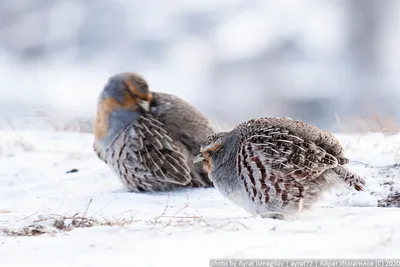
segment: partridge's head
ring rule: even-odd
[[[127,72],[125,73],[121,73],[113,76],[109,79],[100,96],[100,103],[107,102],[114,107],[112,109],[120,108],[135,111],[148,111],[150,106],[150,102],[152,98],[148,85],[146,81],[143,77],[138,74],[131,72]]]
[[[196,163],[203,162],[203,167],[206,172],[209,173],[213,172],[214,167],[216,162],[222,161],[223,156],[224,152],[224,145],[225,137],[227,133],[225,131],[220,133],[216,133],[209,136],[205,139],[201,145],[200,149],[200,153],[196,156],[193,162]]]
[[[139,117],[141,114],[149,111],[152,95],[149,90],[147,82],[140,75],[133,73],[127,72],[115,75],[110,78],[100,94],[97,110],[97,114],[93,129],[96,139],[100,141],[104,144],[109,144],[121,129]]]

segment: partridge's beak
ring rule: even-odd
[[[148,101],[141,101],[139,104],[147,113],[150,109],[150,102]]]
[[[203,155],[200,153],[194,158],[193,163],[198,163],[203,161],[204,159]]]

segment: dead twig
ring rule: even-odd
[[[91,205],[92,201],[92,199],[90,199],[88,204],[87,204],[85,212],[83,214],[81,221],[78,225],[77,227],[80,227],[83,221],[84,220],[87,213],[90,205]]]

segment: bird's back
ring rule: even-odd
[[[322,130],[314,126],[301,121],[298,121],[287,118],[281,117],[267,117],[251,120],[238,126],[238,130],[239,128],[246,129],[246,131],[242,131],[244,135],[249,132],[258,130],[267,127],[275,127],[279,129],[284,129],[307,142],[313,143],[323,149],[328,153],[337,158],[338,163],[342,165],[348,163],[348,159],[344,155],[342,146],[339,141],[331,133]]]
[[[193,163],[193,159],[198,152],[201,144],[205,139],[208,136],[215,132],[212,122],[196,108],[187,102],[173,95],[165,93],[153,92],[153,96],[150,113],[156,119],[163,123],[170,136],[174,141],[176,145],[180,147],[187,158],[187,163],[192,171],[193,186],[211,186],[212,184],[208,177],[208,176],[200,166]]]
[[[337,165],[331,168],[333,172],[337,175],[347,184],[359,191],[363,190],[365,183],[363,178],[347,169],[344,165],[348,163],[349,159],[345,157],[343,148],[338,139],[333,136],[330,132],[324,131],[314,126],[301,121],[297,121],[287,118],[268,118],[262,118],[255,120],[250,120],[251,124],[250,128],[255,129],[259,129],[263,127],[276,127],[279,129],[283,129],[287,130],[292,134],[302,139],[306,142],[313,144],[323,149],[328,154],[333,156],[337,161]],[[246,124],[242,124],[239,128],[246,129]],[[248,126],[246,132],[251,131]]]

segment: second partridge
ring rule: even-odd
[[[261,118],[250,120],[239,125],[230,132],[215,133],[206,138],[201,146],[200,153],[194,161],[203,163],[204,168],[208,173],[216,188],[231,201],[245,208],[248,212],[266,217],[285,218],[285,214],[293,214],[304,209],[309,209],[321,196],[324,192],[336,185],[343,183],[357,190],[362,190],[365,183],[363,178],[353,173],[344,166],[349,160],[344,156],[342,147],[338,140],[331,134],[306,123],[285,118]]]

